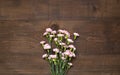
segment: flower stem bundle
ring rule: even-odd
[[[69,32],[68,31],[59,29],[58,31],[54,30],[53,30],[50,28],[46,28],[46,30],[44,34],[42,35],[47,38],[48,42],[48,43],[45,41],[41,41],[40,43],[43,48],[44,49],[46,53],[44,54],[43,54],[42,58],[43,58],[48,61],[50,65],[51,73],[53,75],[66,75],[66,74],[71,67],[72,65],[71,61],[73,60],[71,59],[76,57],[75,53],[76,49],[74,45],[73,44],[75,40],[76,40],[79,35],[78,33],[73,33],[73,38],[75,39],[71,39],[71,36]]]

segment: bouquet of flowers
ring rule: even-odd
[[[60,29],[56,31],[57,30],[53,30],[50,28],[46,28],[46,32],[42,35],[45,36],[47,38],[48,42],[48,43],[45,41],[41,41],[40,43],[45,51],[47,53],[43,54],[42,58],[48,61],[50,65],[51,73],[53,75],[67,75],[65,74],[69,71],[68,70],[72,65],[71,60],[72,62],[72,58],[76,57],[75,52],[76,49],[74,45],[73,46],[74,40],[76,40],[79,35],[78,33],[73,33],[73,39],[71,39],[71,36],[69,32],[65,30]]]

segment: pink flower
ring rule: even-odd
[[[52,32],[52,29],[50,28],[46,28],[46,32]]]
[[[42,47],[45,49],[51,49],[51,46],[48,44],[46,44]]]
[[[69,37],[70,37],[70,33],[68,31],[64,30],[64,34],[65,34]]]
[[[66,37],[70,37],[70,33],[68,31],[59,29],[58,32],[62,33],[66,35],[68,36]]]
[[[70,46],[67,46],[71,48],[75,50],[77,49],[73,46],[75,45],[69,45]]]
[[[75,57],[76,57],[75,53],[72,53],[72,56]]]
[[[70,50],[66,50],[64,53],[64,55],[71,57],[75,57],[75,53],[71,52]]]
[[[57,33],[57,32],[55,30],[50,33],[55,34]]]
[[[56,59],[57,57],[57,55],[49,55],[48,59]]]
[[[59,49],[58,48],[54,48],[53,51],[57,53],[59,52]]]
[[[63,33],[64,33],[64,30],[60,29],[59,28],[58,32]]]
[[[65,57],[61,57],[62,61],[63,60],[67,59]]]
[[[49,33],[47,32],[46,32],[42,35],[45,36]]]
[[[69,56],[70,57],[75,57],[75,53],[71,52]]]
[[[45,54],[41,57],[44,58],[49,57],[47,56],[49,55]]]
[[[64,53],[64,55],[65,55],[69,56],[71,52],[70,50],[66,50]]]

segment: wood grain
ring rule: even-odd
[[[0,75],[50,75],[50,71],[48,63],[44,60],[41,57],[44,52],[39,43],[40,41],[45,39],[42,37],[42,33],[46,30],[44,28],[51,27],[55,29],[61,28],[62,29],[67,29],[70,33],[77,32],[81,35],[80,36],[75,43],[75,45],[77,49],[76,54],[77,52],[77,56],[76,58],[73,62],[73,66],[68,73],[68,75],[120,75],[120,34],[119,36],[120,30],[120,1],[118,0],[28,0],[0,0]],[[55,23],[59,24],[57,26],[51,25]],[[48,23],[52,22],[50,25]]]

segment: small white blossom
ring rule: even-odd
[[[64,48],[68,48],[67,44],[66,46],[65,44]]]
[[[73,45],[72,45],[67,46],[73,49],[76,50],[75,46]]]
[[[72,63],[68,63],[69,67],[70,66],[74,65]]]
[[[46,44],[42,47],[45,49],[51,49],[51,46],[48,44]]]
[[[75,53],[72,53],[72,57],[76,57]]]
[[[69,56],[71,52],[70,50],[66,50],[64,53],[64,55],[68,55]]]
[[[53,51],[57,53],[59,52],[59,49],[58,48],[54,48]]]
[[[40,44],[45,44],[45,41],[41,41]]]
[[[47,32],[46,32],[42,35],[45,36],[49,33]]]
[[[55,34],[57,33],[57,32],[55,30],[50,33]]]
[[[62,42],[63,43],[58,43],[62,46],[66,45],[66,44]]]
[[[50,28],[46,28],[46,32],[52,32],[52,29]]]
[[[58,39],[59,38],[54,38],[54,41],[57,41]]]
[[[64,34],[65,34],[69,37],[70,37],[70,33],[68,31],[64,30]]]
[[[56,59],[57,57],[57,55],[49,55],[48,59]]]
[[[60,29],[59,28],[58,32],[63,33],[64,33],[64,30]]]
[[[49,57],[47,56],[49,55],[45,54],[41,57],[44,58]]]
[[[63,60],[67,59],[65,57],[61,57],[62,61]]]
[[[49,35],[51,38],[56,36],[54,35]]]
[[[60,54],[63,54],[61,53],[63,52],[59,51]]]
[[[62,56],[66,56],[65,55],[64,53],[66,52],[62,53]]]
[[[74,36],[79,36],[79,34],[78,33],[74,33],[73,32]]]
[[[70,37],[70,33],[68,31],[59,29],[58,32],[65,34],[67,37]]]
[[[71,52],[70,50],[66,50],[64,53],[64,55],[71,57],[75,57],[75,53]]]
[[[49,55],[48,59],[50,60],[51,58]]]
[[[68,42],[72,43],[75,42],[71,39],[67,39]]]
[[[71,52],[69,55],[69,57],[75,57],[75,53]]]
[[[63,37],[65,35],[63,34],[57,34],[58,37]]]

